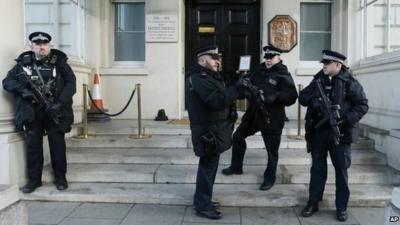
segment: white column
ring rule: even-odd
[[[15,63],[14,59],[20,54],[24,47],[24,11],[23,0],[3,0],[0,9],[0,21],[7,21],[2,24],[2,31],[0,37],[0,43],[2,43],[0,54],[0,77],[2,81],[8,72]],[[14,133],[14,127],[12,122],[14,114],[13,96],[5,91],[2,89],[0,96],[0,147],[0,184],[5,184],[16,183],[17,178],[12,177],[11,173],[15,174],[19,173],[18,168],[15,172],[12,167],[17,166],[12,162],[17,162],[16,157],[23,152],[23,148],[15,149],[16,146],[22,146],[22,140],[18,135]],[[24,163],[22,159],[19,162]]]

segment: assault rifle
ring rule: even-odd
[[[340,115],[339,111],[340,109],[340,105],[333,105],[330,100],[326,95],[323,89],[322,84],[320,79],[317,79],[316,82],[322,102],[322,109],[323,119],[318,122],[315,127],[316,128],[320,127],[322,125],[326,122],[329,122],[329,124],[331,128],[333,133],[333,137],[335,145],[339,145],[340,141],[340,137],[343,135],[340,132],[338,121],[340,120]]]

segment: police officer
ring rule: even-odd
[[[332,163],[335,169],[336,181],[336,201],[337,219],[340,221],[347,221],[347,215],[346,211],[350,193],[348,185],[348,169],[351,163],[351,143],[355,140],[356,123],[368,112],[368,101],[361,85],[352,75],[350,70],[343,64],[347,57],[340,53],[328,50],[323,50],[321,63],[323,63],[323,69],[316,74],[311,82],[300,94],[299,101],[302,105],[307,107],[306,120],[306,138],[308,151],[311,152],[312,157],[311,178],[309,188],[309,199],[307,205],[301,212],[302,216],[307,217],[312,216],[314,212],[318,211],[318,202],[322,200],[325,185],[327,177],[327,155],[329,151]],[[323,92],[330,101],[332,105],[340,105],[339,116],[337,119],[337,124],[341,134],[339,139],[335,144],[334,133],[332,127],[329,122],[320,122],[323,118],[323,105],[317,82],[320,82]]]
[[[42,185],[43,155],[43,136],[47,134],[48,138],[52,166],[54,173],[54,184],[58,190],[63,190],[68,188],[68,184],[66,178],[66,154],[65,133],[70,131],[73,120],[72,101],[72,97],[76,91],[76,79],[74,74],[67,62],[67,55],[61,51],[54,49],[50,49],[49,43],[51,40],[51,36],[44,32],[35,32],[28,35],[31,42],[31,51],[24,52],[16,59],[17,63],[8,73],[3,82],[4,89],[15,94],[16,103],[15,124],[18,130],[23,130],[26,137],[26,150],[28,183],[21,188],[22,193],[30,193]],[[48,104],[47,106],[43,104],[39,95],[42,95]]]
[[[246,143],[245,139],[260,130],[268,153],[268,164],[264,174],[264,182],[260,185],[260,190],[268,190],[273,186],[276,179],[276,173],[278,161],[278,151],[280,144],[282,131],[284,126],[285,116],[285,106],[293,105],[298,97],[294,82],[287,68],[282,62],[280,57],[281,51],[273,46],[266,46],[262,49],[265,51],[265,62],[261,63],[250,76],[251,83],[264,92],[264,104],[269,114],[263,113],[253,94],[250,99],[250,105],[243,116],[241,123],[233,135],[233,142],[231,163],[230,167],[223,169],[222,172],[224,175],[243,174],[243,160],[246,149]]]
[[[194,196],[194,208],[198,216],[213,219],[221,219],[221,213],[216,209],[220,203],[210,201],[212,200],[213,186],[215,179],[219,161],[219,154],[231,147],[233,126],[235,118],[231,118],[230,107],[237,97],[241,87],[246,85],[247,80],[241,79],[233,86],[226,88],[221,74],[218,72],[221,67],[221,58],[217,47],[209,47],[197,51],[197,62],[190,71],[187,76],[186,89],[186,100],[190,123],[193,147],[196,156],[200,157],[199,162],[196,181],[196,190]]]

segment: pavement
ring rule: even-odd
[[[225,224],[238,225],[370,225],[399,224],[389,222],[389,216],[399,216],[398,212],[394,212],[387,208],[376,208],[372,207],[364,208],[349,208],[348,213],[349,219],[345,222],[340,222],[336,220],[335,213],[335,209],[323,208],[313,216],[309,218],[304,218],[300,216],[301,207],[270,208],[240,207],[223,207],[219,210],[224,214],[222,220],[211,220],[198,217],[191,206],[173,205],[145,204],[92,203],[52,202],[26,201],[29,225],[221,225]]]

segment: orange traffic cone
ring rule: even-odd
[[[92,100],[90,110],[92,112],[98,111],[98,109],[104,110],[103,109],[103,101],[101,97],[100,90],[100,78],[99,74],[94,74],[94,81],[92,93]],[[97,105],[97,109],[96,107]]]
[[[108,110],[103,108],[103,100],[100,93],[100,75],[98,74],[94,74],[94,80],[92,94],[92,99],[90,109],[87,116],[88,116],[88,121],[106,121],[110,120],[110,117],[102,112],[108,112]]]

